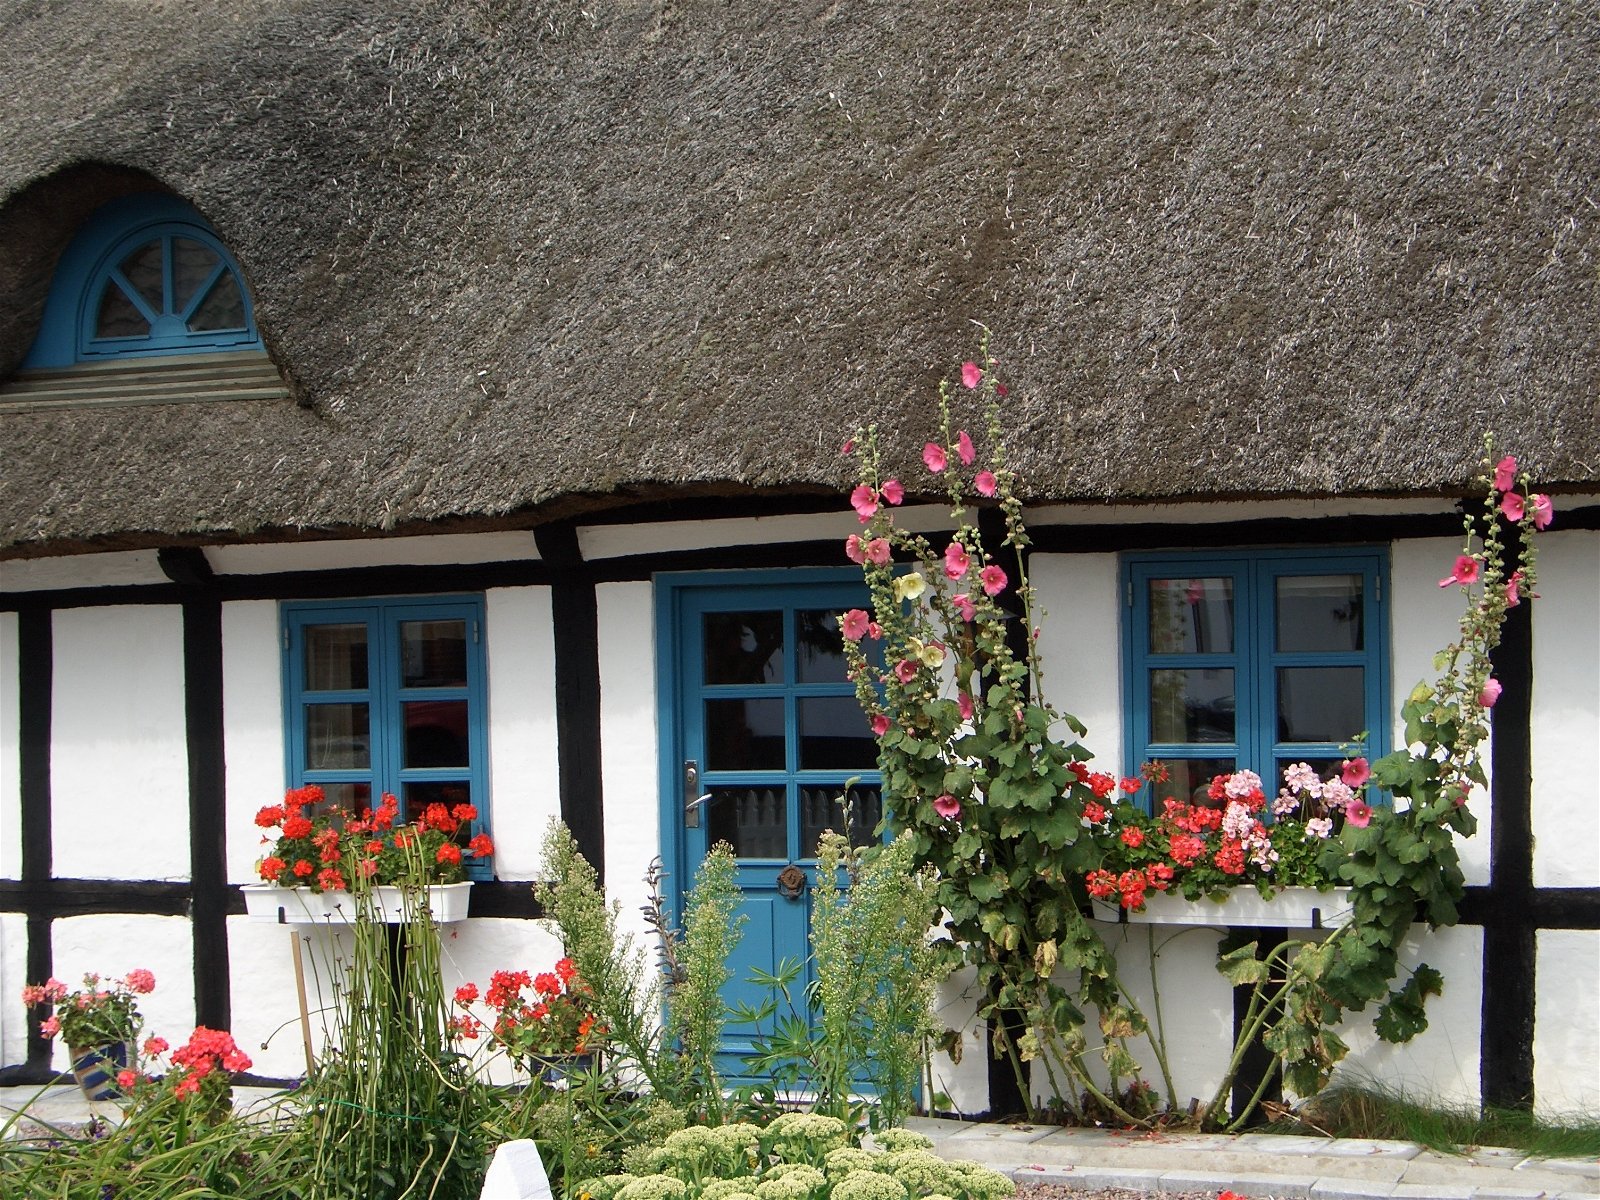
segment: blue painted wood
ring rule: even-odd
[[[1294,549],[1188,554],[1173,552],[1125,555],[1122,576],[1125,598],[1122,637],[1125,672],[1125,771],[1151,759],[1208,758],[1233,759],[1236,769],[1255,769],[1273,794],[1284,766],[1300,760],[1334,759],[1357,753],[1375,758],[1387,752],[1389,740],[1388,610],[1384,600],[1388,555],[1380,548]],[[1275,595],[1278,582],[1285,577],[1352,575],[1361,577],[1363,638],[1360,650],[1294,652],[1279,649]],[[1296,667],[1359,667],[1363,672],[1364,729],[1350,729],[1343,740],[1295,741],[1280,739],[1278,727],[1278,670]],[[1232,648],[1165,654],[1151,650],[1149,635],[1151,616],[1150,582],[1161,578],[1226,579],[1233,583]],[[1163,669],[1228,670],[1234,671],[1234,737],[1229,741],[1156,741],[1152,724],[1152,672]]]
[[[431,597],[351,601],[285,602],[282,606],[286,768],[291,785],[363,783],[370,786],[373,804],[385,791],[404,797],[407,784],[466,783],[479,814],[471,833],[490,832],[484,605],[481,597]],[[404,686],[401,626],[408,621],[459,620],[465,624],[465,686]],[[468,765],[464,766],[407,766],[403,704],[460,702],[467,704]],[[367,767],[309,768],[305,716],[310,705],[329,703],[364,703],[368,705],[368,763]],[[307,686],[305,659],[306,629],[323,625],[362,625],[367,633],[367,688],[313,690]],[[491,879],[490,864],[468,858],[466,871],[471,879]]]
[[[103,206],[88,218],[69,244],[57,266],[35,341],[21,365],[23,369],[59,367],[117,357],[148,357],[263,348],[254,320],[252,299],[238,263],[199,213],[174,195],[151,192],[124,196]],[[188,331],[187,322],[225,272],[233,275],[243,304],[244,326],[236,330]],[[202,243],[220,257],[211,274],[180,307],[173,297],[171,243],[176,236]],[[100,301],[109,285],[119,287],[152,326],[152,336],[108,339],[94,337]],[[155,239],[163,243],[163,305],[158,312],[117,269],[130,251]]]

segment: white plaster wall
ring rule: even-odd
[[[264,574],[284,571],[323,570],[373,566],[448,565],[470,563],[535,560],[540,558],[532,532],[515,531],[489,534],[374,538],[212,547],[205,549],[206,558],[218,574]]]
[[[1351,1050],[1337,1071],[1358,1081],[1379,1080],[1385,1086],[1429,1102],[1470,1105],[1479,1102],[1483,932],[1479,927],[1458,926],[1432,931],[1418,925],[1402,947],[1396,985],[1405,981],[1408,972],[1424,961],[1444,975],[1443,995],[1429,997],[1426,1006],[1428,1028],[1408,1043],[1394,1044],[1379,1040],[1372,1026],[1376,1007],[1348,1017],[1337,1030]]]
[[[978,999],[974,967],[962,967],[939,985],[934,998],[934,1018],[936,1031],[955,1030],[960,1033],[960,1062],[943,1050],[934,1053],[930,1064],[934,1107],[940,1112],[950,1112],[961,1116],[983,1113],[989,1109],[988,1064],[991,1050],[986,1024],[975,1017]]]
[[[64,556],[6,562],[0,566],[0,584],[5,590],[22,592],[68,588],[156,584],[169,584],[170,580],[160,568],[155,550],[133,551]]]
[[[637,912],[648,896],[641,878],[652,858],[660,853],[660,831],[653,586],[647,582],[601,584],[596,588],[600,672],[606,893],[621,905],[624,926],[641,938],[648,936]]]
[[[253,866],[262,855],[262,832],[252,821],[257,810],[281,800],[286,784],[277,605],[270,600],[227,602],[222,607],[223,729],[227,807],[226,832],[227,877],[232,883],[259,882]]]
[[[1596,1019],[1600,993],[1600,932],[1589,930],[1545,930],[1536,935],[1536,994],[1533,1054],[1536,1116],[1553,1121],[1565,1119],[1593,1122],[1600,1111],[1600,1019]]]
[[[1464,603],[1460,587],[1439,588],[1438,581],[1448,576],[1456,556],[1462,551],[1461,537],[1401,541],[1393,544],[1391,566],[1391,672],[1390,685],[1392,713],[1391,749],[1404,746],[1404,723],[1400,713],[1407,696],[1419,681],[1432,682],[1437,676],[1432,657],[1457,637]],[[1458,839],[1458,850],[1467,885],[1488,884],[1491,814],[1487,791],[1476,788],[1468,801],[1479,822],[1477,833],[1469,839]],[[1490,739],[1482,747],[1485,771],[1489,771]]]
[[[19,668],[19,625],[16,613],[0,613],[0,878],[15,879],[20,877],[21,843]]]
[[[26,1059],[26,1010],[20,999],[21,988],[36,981],[26,979],[26,956],[27,950],[26,917],[19,913],[0,913],[0,1066],[22,1064]]]
[[[442,947],[443,977],[447,996],[453,996],[457,987],[469,981],[476,984],[483,995],[495,970],[527,970],[531,975],[550,970],[562,954],[562,946],[547,922],[503,919],[479,919],[445,928]],[[518,1078],[503,1054],[494,1053],[486,1038],[479,1038],[476,1043],[466,1042],[487,1078],[498,1083],[511,1083]],[[470,1010],[482,1021],[486,1020],[490,1011],[480,1002]]]
[[[767,545],[804,541],[838,539],[842,561],[845,538],[861,529],[858,517],[843,504],[839,512],[818,514],[795,514],[764,517],[585,526],[578,529],[580,547],[586,561],[642,554],[728,546]],[[947,508],[936,505],[912,505],[895,510],[895,524],[902,529],[926,533],[954,527]]]
[[[1549,531],[1539,535],[1538,588],[1541,598],[1533,606],[1532,818],[1534,841],[1534,882],[1536,887],[1594,887],[1600,884],[1600,533],[1589,531]]]
[[[1044,691],[1051,703],[1081,720],[1089,731],[1081,741],[1094,755],[1098,769],[1116,773],[1131,773],[1139,764],[1123,764],[1123,721],[1118,560],[1115,554],[1056,555],[1040,554],[1030,560],[1030,578],[1044,612],[1035,622],[1042,628],[1039,644],[1045,670]]]
[[[54,616],[52,724],[53,867],[58,878],[187,879],[189,868],[188,795],[181,610],[175,606],[109,606],[58,611]],[[138,820],[119,819],[134,811]]]
[[[96,915],[55,920],[51,926],[54,975],[73,990],[81,986],[83,974],[93,972],[105,978],[117,978],[136,968],[150,969],[156,978],[156,991],[139,999],[138,1006],[145,1019],[144,1035],[159,1034],[175,1047],[185,1042],[195,1027],[192,926],[187,918],[140,915]],[[67,1051],[58,1037],[53,1047],[53,1065],[58,1069],[69,1068]]]
[[[491,826],[496,849],[493,863],[497,877],[504,879],[533,879],[536,873],[540,845],[551,817],[560,815],[553,626],[550,589],[546,587],[491,589],[486,596]]]

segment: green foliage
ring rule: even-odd
[[[666,1035],[668,1044],[678,1046],[689,1085],[697,1089],[712,1121],[721,1120],[723,1085],[715,1064],[726,1020],[726,1006],[722,992],[733,976],[729,965],[747,919],[736,915],[740,894],[736,881],[737,864],[731,845],[719,841],[702,861],[695,885],[686,897],[681,950],[677,956],[682,975],[669,983],[666,994]]]

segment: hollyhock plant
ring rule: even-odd
[[[1456,558],[1451,574],[1438,582],[1441,588],[1456,585],[1464,586],[1477,582],[1480,572],[1478,560],[1474,556],[1463,554]]]

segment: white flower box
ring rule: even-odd
[[[1148,893],[1143,910],[1129,913],[1110,901],[1093,900],[1096,919],[1116,923],[1324,929],[1339,928],[1351,920],[1350,888],[1335,888],[1326,892],[1308,887],[1289,887],[1281,889],[1268,901],[1252,886],[1232,888],[1220,901],[1205,897],[1191,901],[1176,893]]]
[[[256,920],[295,925],[355,921],[356,899],[348,892],[337,891],[317,893],[305,888],[285,888],[267,884],[241,886],[249,918]],[[428,907],[435,921],[441,923],[457,922],[467,918],[472,882],[465,881],[446,885],[433,885],[428,888]],[[406,919],[401,889],[393,886],[374,887],[377,920],[387,924],[403,924]]]

